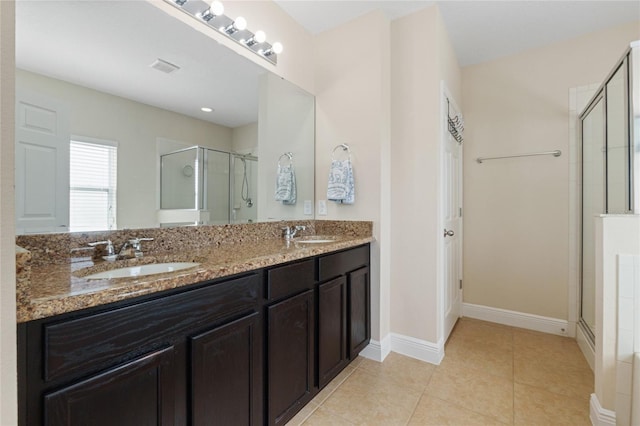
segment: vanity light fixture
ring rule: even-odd
[[[181,10],[196,19],[208,25],[230,39],[236,42],[275,65],[277,64],[277,56],[282,52],[283,48],[282,44],[278,42],[271,44],[266,41],[266,35],[264,31],[257,31],[254,33],[247,29],[247,23],[246,19],[240,16],[234,20],[224,14],[224,5],[218,0],[163,0]]]
[[[224,6],[221,2],[217,0],[213,0],[209,8],[205,13],[207,14],[202,18],[207,21],[208,21],[214,18],[223,14],[224,12]]]
[[[258,30],[252,37],[245,41],[246,46],[250,47],[256,45],[254,44],[264,43],[266,40],[266,35],[264,31]]]
[[[266,57],[268,57],[275,54],[276,55],[282,53],[283,49],[283,47],[281,43],[277,42],[275,42],[269,49],[261,51],[258,51]]]
[[[208,107],[203,107],[202,106],[201,111],[208,113],[213,112],[213,109]]]
[[[240,16],[234,21],[229,25],[225,27],[220,27],[220,31],[226,33],[227,35],[231,35],[239,31],[242,31],[246,29],[247,25],[246,19]]]

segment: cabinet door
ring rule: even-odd
[[[311,399],[313,388],[314,342],[314,314],[313,289],[300,294],[273,305],[267,308],[268,328],[267,332],[268,382],[268,424],[283,424],[288,420],[305,404]]]
[[[343,276],[318,286],[318,352],[319,386],[323,387],[343,369],[347,362],[347,347],[346,297],[347,279]]]
[[[348,294],[349,306],[348,315],[349,337],[349,358],[354,359],[359,353],[363,349],[367,346],[370,340],[370,292],[369,267],[364,267],[348,274]]]
[[[174,408],[175,403],[173,391],[175,385],[174,348],[168,347],[101,373],[82,381],[45,395],[44,400],[46,425],[110,426],[115,425],[123,426],[160,425],[172,425],[174,421]]]
[[[261,365],[262,355],[260,348],[261,334],[259,313],[254,313],[191,338],[192,358],[191,380],[192,386],[191,412],[193,425],[258,425],[262,423],[262,369]]]

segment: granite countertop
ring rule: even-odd
[[[29,267],[18,266],[24,273],[17,279],[17,322],[20,323],[154,293],[283,263],[357,246],[374,241],[372,237],[353,236],[337,238],[335,242],[319,244],[286,243],[283,239],[265,239],[258,242],[242,242],[233,244],[207,246],[184,253],[170,252],[152,253],[141,259],[122,260],[115,262],[94,261],[89,257],[79,258],[67,263],[36,264]],[[196,262],[201,264],[197,267],[175,272],[150,275],[134,278],[87,280],[84,276],[105,270],[156,262]]]

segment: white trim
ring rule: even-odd
[[[445,80],[440,80],[440,135],[438,147],[439,169],[437,176],[438,199],[441,206],[437,209],[437,217],[438,229],[444,229],[445,219],[442,206],[444,205],[445,190],[443,186],[445,181],[444,175],[445,171],[444,158],[446,139],[448,135],[447,99],[456,112],[462,115],[461,110],[448,87]],[[437,330],[437,341],[446,341],[456,322],[447,327],[446,318],[445,296],[448,290],[445,280],[445,270],[448,265],[443,264],[445,260],[444,249],[444,238],[439,238],[436,250],[436,278],[437,282],[436,293],[437,306],[436,310]],[[459,269],[459,279],[463,280],[463,251],[464,237],[463,232],[464,221],[462,218],[457,232],[460,246]],[[464,170],[461,166],[459,184],[460,208],[463,208],[463,192]],[[456,317],[461,316],[463,295],[461,291],[459,291],[460,303],[457,307]],[[460,165],[464,165],[464,155],[463,144],[460,146]],[[433,363],[438,364],[442,358],[441,356],[438,361]],[[424,342],[434,346],[432,342]],[[429,359],[434,359],[432,354]],[[441,351],[443,356],[443,347]],[[427,353],[432,351],[428,349]]]
[[[103,139],[75,134],[70,134],[70,141],[83,142],[92,144],[109,146],[114,147],[118,147],[120,142],[113,140]]]
[[[616,426],[616,415],[614,411],[608,410],[603,408],[600,404],[596,394],[591,394],[590,403],[590,419],[593,426]]]
[[[441,339],[437,344],[408,336],[391,333],[391,351],[414,358],[437,365],[439,365],[444,356],[444,341]]]
[[[391,351],[391,340],[390,335],[388,335],[380,341],[371,340],[369,344],[361,351],[359,355],[364,357],[375,361],[382,362],[388,355]]]
[[[564,336],[567,336],[568,322],[564,320],[514,311],[467,303],[463,303],[462,312],[463,316],[487,321],[537,331]]]
[[[595,372],[595,349],[591,343],[589,339],[584,333],[582,327],[578,324],[576,334],[576,339],[577,343],[588,363],[591,369]]]

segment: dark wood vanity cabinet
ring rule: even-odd
[[[19,425],[277,425],[286,423],[356,356],[369,343],[370,327],[369,244],[232,277],[197,284],[140,298],[19,324],[18,329]]]
[[[347,278],[343,276],[318,285],[318,372],[319,388],[325,387],[348,363],[347,340]]]
[[[353,359],[369,344],[371,335],[370,326],[371,322],[370,317],[370,311],[371,307],[370,298],[370,286],[369,267],[367,266],[358,269],[347,274],[348,290],[348,314],[349,358]]]
[[[91,425],[95,426],[128,425],[174,425],[175,407],[174,382],[173,378],[176,372],[174,358],[174,347],[167,347],[122,364],[85,379],[46,393],[44,397],[44,425]]]
[[[283,425],[313,397],[315,386],[314,377],[315,355],[315,306],[314,302],[315,266],[315,258],[270,269],[267,273],[267,303],[265,310],[267,328],[266,333],[267,347],[266,351],[267,377],[267,398],[268,402],[267,417],[268,425]]]
[[[143,300],[122,302],[18,325],[19,374],[19,421],[21,425],[157,425],[262,424],[263,396],[262,331],[260,310],[262,275],[262,271],[239,277],[194,285],[188,289]]]
[[[260,314],[256,312],[191,338],[191,419],[193,425],[262,425],[262,402],[263,392],[261,336],[262,336]]]
[[[318,379],[320,389],[333,379],[370,341],[370,314],[369,245],[367,245],[320,257],[318,261],[318,278],[320,282],[318,286]]]
[[[267,270],[265,315],[267,347],[266,351],[267,377],[267,424],[272,425],[284,424],[290,419],[327,384],[345,368],[370,341],[369,244],[308,260],[292,263]]]

